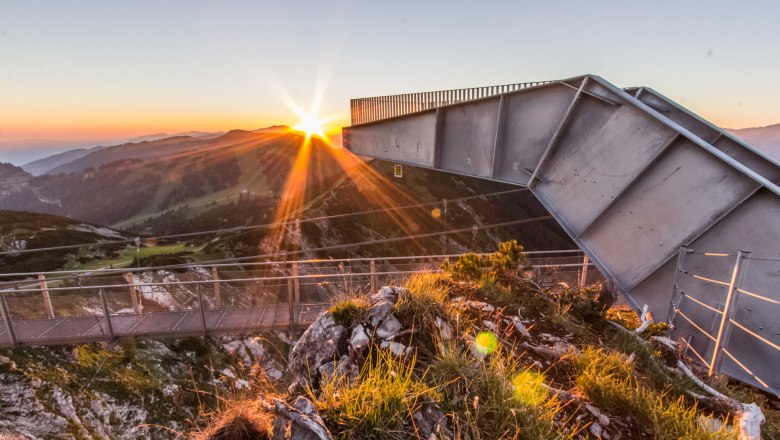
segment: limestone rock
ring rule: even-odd
[[[524,337],[530,338],[531,337],[530,333],[522,322],[520,317],[518,316],[513,316],[511,319],[514,326],[517,331]]]
[[[288,363],[289,369],[299,384],[303,386],[310,386],[318,380],[320,376],[319,368],[324,364],[334,361],[347,351],[347,333],[344,327],[336,323],[329,311],[324,311],[315,321],[301,336],[291,350]]]
[[[412,347],[408,347],[403,344],[397,342],[383,341],[380,346],[380,348],[386,349],[390,350],[392,354],[398,357],[402,357],[410,353],[413,349]]]
[[[277,416],[273,424],[273,440],[332,440],[332,436],[325,426],[321,417],[319,416],[313,403],[304,397],[299,395],[292,406],[278,399],[274,400],[274,405],[276,408]]]
[[[355,351],[361,351],[368,346],[370,342],[370,338],[362,324],[358,324],[352,331],[350,342]]]
[[[369,323],[375,328],[393,311],[394,307],[390,301],[386,300],[382,300],[373,304],[370,308],[368,313],[369,319]]]
[[[390,314],[382,321],[380,326],[376,329],[376,333],[377,337],[385,340],[393,338],[401,329],[402,325],[394,315]]]

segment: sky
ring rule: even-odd
[[[334,127],[348,125],[349,98],[566,78],[589,73],[600,75],[620,87],[648,85],[722,127],[739,128],[780,123],[780,31],[780,2],[775,0],[709,1],[556,0],[512,1],[220,1],[79,1],[0,0],[0,160],[19,162],[68,146],[90,146],[146,134],[259,128],[276,124],[295,124],[299,118],[294,108],[308,113],[312,107]]]

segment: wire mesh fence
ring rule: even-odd
[[[761,388],[776,395],[780,395],[780,375],[776,374],[775,367],[780,361],[780,321],[776,318],[780,310],[780,283],[776,282],[780,270],[780,258],[753,256],[748,251],[730,252],[704,252],[683,248],[678,259],[673,296],[670,305],[670,323],[673,328],[671,336],[684,339],[687,352],[709,370],[711,375],[721,373]]]
[[[37,344],[102,340],[125,336],[183,335],[255,330],[308,324],[336,298],[374,291],[384,285],[398,285],[414,273],[439,270],[444,262],[455,260],[459,255],[435,255],[429,256],[233,263],[208,266],[193,265],[187,268],[101,273],[74,273],[71,277],[41,274],[37,278],[4,285],[0,292],[0,345]],[[587,270],[587,281],[597,281],[601,276],[596,270],[583,265],[583,255],[578,251],[558,251],[552,252],[528,253],[527,263],[540,279],[553,279],[575,285],[583,280],[581,271]]]

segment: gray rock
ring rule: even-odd
[[[349,383],[356,379],[360,371],[359,370],[356,364],[351,360],[349,356],[343,356],[337,361],[332,361],[320,366],[318,370],[320,374],[320,383],[322,384],[329,380],[336,378],[343,379]]]
[[[402,326],[395,316],[390,313],[382,322],[380,326],[376,329],[376,333],[377,337],[387,340],[392,338],[401,330]]]
[[[527,337],[530,338],[531,336],[529,332],[521,321],[520,317],[513,316],[511,319],[514,326],[517,330],[523,337]]]
[[[413,349],[412,347],[408,347],[403,344],[396,342],[384,341],[380,344],[380,348],[385,349],[389,349],[393,355],[398,357],[402,357],[410,353]]]
[[[390,301],[386,300],[382,300],[373,304],[370,308],[368,313],[369,319],[369,323],[375,328],[393,311],[394,307]]]
[[[321,417],[319,416],[313,403],[300,395],[292,406],[278,399],[274,400],[274,405],[276,408],[277,416],[273,424],[273,440],[332,440],[332,436],[325,426]]]
[[[317,383],[320,376],[319,368],[324,364],[336,360],[347,351],[347,332],[343,326],[336,324],[329,311],[324,311],[298,340],[291,350],[288,363],[289,369],[298,383],[303,386],[310,386]]]
[[[369,297],[371,304],[384,300],[394,303],[397,299],[397,295],[394,288],[390,286],[384,286],[378,292],[374,294]]]
[[[370,338],[365,329],[362,325],[359,324],[353,329],[350,340],[350,343],[354,349],[359,352],[368,346],[370,342]]]

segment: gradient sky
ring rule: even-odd
[[[780,2],[775,0],[713,1],[544,0],[504,2],[476,1],[365,1],[344,2],[268,1],[62,1],[0,0],[0,162],[18,139],[53,139],[86,142],[162,132],[201,130],[253,129],[274,124],[293,124],[298,120],[290,102],[309,108],[315,96],[321,96],[320,114],[335,117],[335,125],[347,125],[349,99],[355,97],[563,78],[588,73],[598,74],[620,86],[649,85],[720,126],[735,128],[780,123]]]

